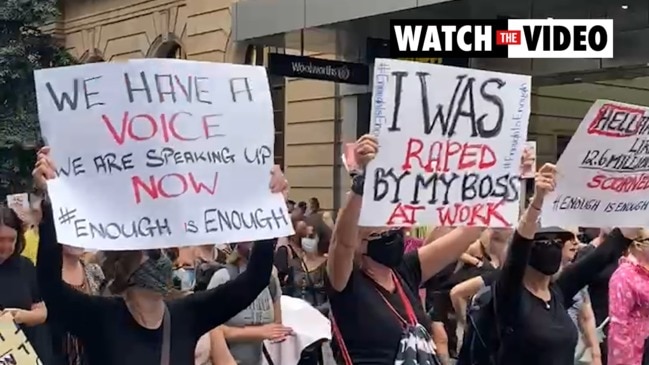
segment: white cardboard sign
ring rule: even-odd
[[[526,76],[396,60],[378,59],[375,64],[373,85],[372,116],[372,132],[379,137],[380,149],[376,157],[367,167],[360,224],[364,226],[411,226],[415,225],[504,227],[513,225],[517,221],[520,190],[520,161],[526,137],[530,110],[531,76]]]
[[[542,216],[544,226],[623,227],[646,227],[649,220],[646,213],[649,208],[647,193],[649,187],[649,107],[640,106],[605,100],[597,100],[589,110],[557,162],[557,189],[545,198]]]
[[[282,194],[271,194],[269,190],[270,172],[273,165],[274,129],[272,105],[266,72],[264,67],[157,59],[122,63],[102,63],[35,71],[35,78],[42,135],[51,147],[59,176],[48,184],[53,206],[59,241],[79,247],[107,250],[142,249],[255,240],[289,235],[293,231]]]
[[[26,193],[18,193],[16,194],[10,194],[6,196],[7,206],[13,209],[23,210],[29,208],[29,195]]]

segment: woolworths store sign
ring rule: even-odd
[[[269,54],[268,70],[272,74],[289,77],[315,79],[342,83],[368,85],[369,81],[369,69],[367,65],[363,64],[337,61],[308,57],[277,54]]]

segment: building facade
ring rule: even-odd
[[[457,16],[483,18],[497,10],[508,16],[514,10],[525,12],[533,1],[499,1],[497,7],[488,4],[494,1],[383,0],[241,0],[237,3],[230,0],[62,0],[61,5],[62,15],[50,30],[59,37],[74,56],[83,62],[117,61],[144,57],[177,58],[202,61],[265,64],[268,52],[306,55],[321,58],[365,62],[367,38],[384,38],[390,17],[410,17],[416,10],[416,18]],[[354,141],[369,122],[369,87],[270,75],[275,115],[276,139],[276,162],[282,165],[291,184],[290,198],[297,201],[318,197],[324,209],[335,209],[340,206],[349,182],[340,159],[344,143]],[[593,100],[605,98],[645,104],[649,96],[649,81],[609,80],[624,77],[645,75],[649,52],[643,47],[622,48],[622,58],[618,58],[620,47],[616,47],[616,60],[537,61],[525,60],[473,60],[471,67],[534,74],[534,87],[529,139],[536,140],[540,162],[555,161]],[[568,8],[581,9],[580,1],[566,5],[564,10],[545,9],[559,0],[545,0],[540,8],[548,16],[562,17],[561,12]],[[465,9],[460,4],[481,4]],[[568,12],[573,19],[583,16]],[[635,31],[632,37],[645,37]],[[616,44],[625,45],[623,37]]]

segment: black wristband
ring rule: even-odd
[[[356,175],[352,178],[351,191],[356,194],[360,196],[364,195],[363,194],[364,188],[365,177],[363,174],[359,174],[357,175]]]

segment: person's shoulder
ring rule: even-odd
[[[28,257],[21,255],[19,255],[15,258],[16,262],[15,260],[16,265],[22,269],[30,270],[34,270],[35,269],[35,265],[32,260]]]
[[[325,270],[324,281],[324,285],[325,291],[327,295],[330,299],[335,298],[338,300],[342,300],[339,298],[348,297],[354,297],[359,287],[359,285],[363,285],[363,281],[361,279],[362,273],[360,269],[355,265],[351,272],[347,283],[345,287],[342,291],[335,290],[331,285],[329,278]]]
[[[212,275],[210,279],[208,284],[207,289],[211,289],[227,282],[233,279],[230,274],[232,264],[228,264],[216,269]]]

